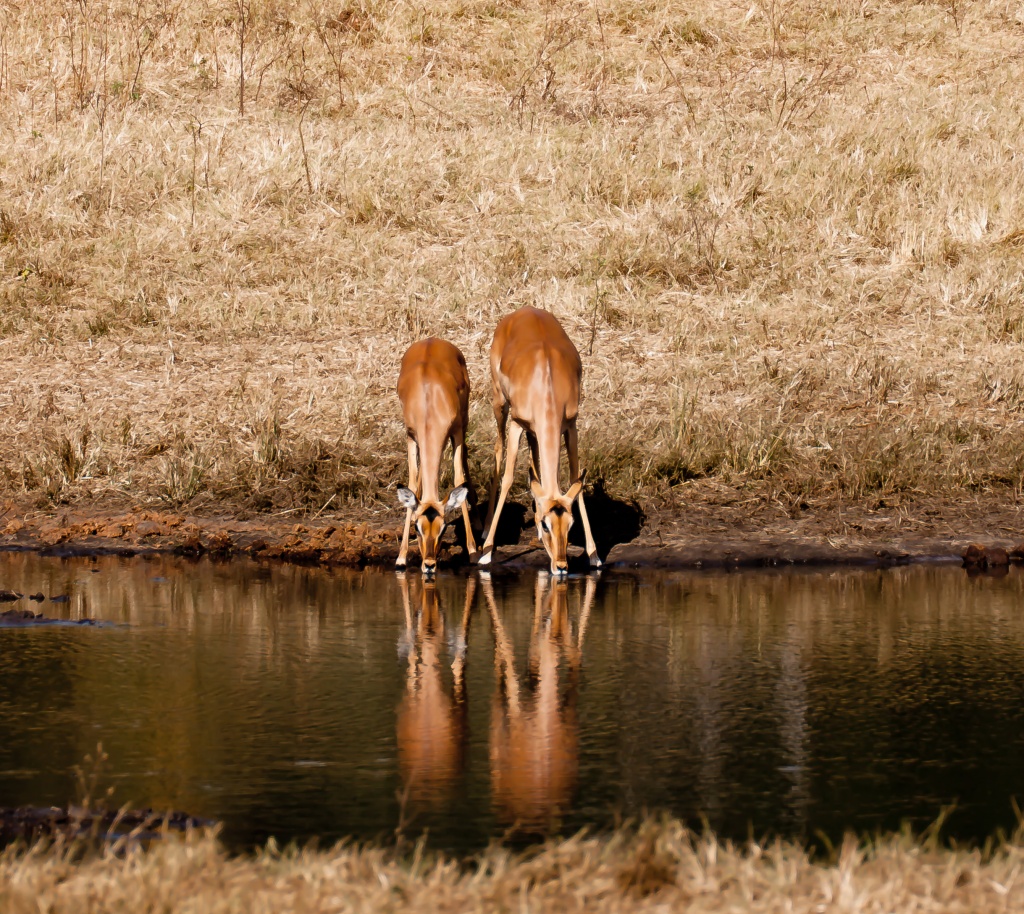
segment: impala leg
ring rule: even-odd
[[[533,472],[535,478],[540,482],[538,444],[536,436],[533,432],[527,432],[527,439],[530,450],[531,464]]]
[[[465,668],[468,633],[477,584],[477,575],[470,575],[467,580],[464,608],[463,614],[457,638],[455,656],[451,666],[454,678],[454,694],[457,702],[465,700],[464,672]]]
[[[507,449],[505,464],[505,471],[502,479],[500,492],[489,528],[486,540],[482,547],[479,559],[479,564],[487,565],[491,563],[493,552],[493,544],[502,509],[513,480],[517,455],[523,429],[516,420],[512,420]]]
[[[496,602],[491,581],[485,576],[481,584],[490,615],[495,645],[495,670],[508,705],[508,714],[510,718],[518,717],[520,712],[519,684],[514,665],[514,653],[513,646],[505,630]]]
[[[468,502],[474,506],[477,502],[477,491],[476,486],[470,476],[468,464],[468,446],[466,442],[466,426],[464,423],[458,437],[461,444],[461,468],[464,482],[468,490]]]
[[[485,530],[489,529],[494,515],[495,505],[495,500],[498,489],[499,478],[502,470],[502,462],[504,454],[504,446],[509,407],[498,390],[494,390],[494,410],[497,427],[497,436],[495,446],[495,462],[490,485],[488,505],[488,509],[484,525]]]
[[[454,478],[455,488],[467,482],[468,473],[466,449],[464,440],[460,434],[459,439],[453,440],[454,454],[453,458],[454,468]],[[475,561],[477,557],[477,548],[470,521],[469,498],[462,502],[461,508],[465,529],[467,550],[471,561]]]
[[[582,489],[578,497],[581,518],[584,528],[587,554],[591,568],[601,567],[603,563],[598,555],[596,545],[592,533],[586,509]],[[574,422],[565,430],[565,441],[570,473],[570,483],[575,482],[579,477],[578,442],[578,436],[576,427]]]
[[[399,638],[397,647],[399,658],[407,661],[409,667],[407,683],[409,688],[413,689],[416,663],[416,642],[415,625],[410,602],[410,586],[408,577],[404,572],[397,575],[399,580],[405,619],[405,629]]]
[[[418,452],[417,444],[413,438],[409,436],[408,441],[409,487],[419,498],[419,477]],[[404,569],[407,563],[407,557],[413,511],[407,508],[404,530],[399,554],[396,563],[397,568]]]

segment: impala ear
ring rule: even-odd
[[[574,484],[568,490],[565,497],[574,502],[579,496],[585,483],[586,475],[586,470],[581,472],[580,476]]]
[[[468,496],[468,487],[465,485],[461,485],[451,491],[445,504],[445,513],[449,512],[462,505]]]
[[[397,496],[400,503],[409,510],[415,511],[418,507],[419,501],[412,490],[404,486],[400,486],[397,491]]]

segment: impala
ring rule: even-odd
[[[513,477],[522,432],[526,433],[531,451],[530,480],[534,501],[537,533],[548,554],[552,575],[566,575],[568,532],[573,522],[572,504],[578,497],[590,566],[601,566],[582,495],[585,473],[579,473],[577,423],[583,369],[579,353],[553,314],[527,305],[502,319],[496,328],[490,351],[493,406],[498,428],[486,526],[489,530],[478,562],[485,565],[492,561],[495,532]],[[561,441],[564,437],[572,485],[563,496],[558,479]],[[496,504],[495,497],[503,458],[506,423],[512,414],[504,473]]]
[[[468,419],[469,382],[465,359],[459,349],[446,341],[430,338],[413,344],[403,356],[398,383],[398,393],[402,406],[408,441],[409,486],[398,488],[398,500],[407,510],[402,542],[396,564],[399,569],[406,567],[410,530],[414,522],[420,542],[423,572],[432,575],[436,570],[438,544],[445,527],[445,515],[461,505],[465,528],[467,549],[471,559],[476,558],[476,545],[471,528],[468,501],[470,489],[465,441]],[[443,505],[438,496],[440,468],[443,452],[449,440],[453,445],[454,487]]]

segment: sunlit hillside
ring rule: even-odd
[[[405,449],[394,385],[403,348],[424,334],[447,336],[465,351],[474,385],[471,464],[485,484],[494,431],[487,391],[487,345],[498,317],[526,302],[554,310],[584,355],[583,463],[620,495],[715,501],[746,495],[814,505],[908,494],[954,499],[986,487],[1017,494],[1024,465],[1024,286],[1023,7],[1008,0],[647,3],[460,0],[433,3],[152,0],[17,1],[0,4],[0,494],[51,504],[100,497],[267,511],[331,511],[353,501],[394,500],[387,489],[404,476]]]

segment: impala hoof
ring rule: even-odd
[[[483,566],[487,566],[491,564],[493,556],[493,550],[489,549],[485,549],[482,553],[478,554],[476,561],[477,564]]]
[[[589,557],[589,564],[592,569],[597,569],[603,567],[604,563],[596,553]]]

